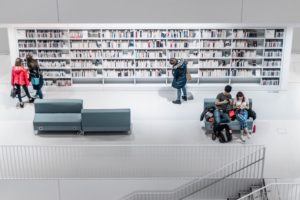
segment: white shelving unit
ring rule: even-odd
[[[193,79],[189,85],[232,84],[241,86],[253,86],[264,90],[283,89],[287,78],[288,66],[290,53],[292,32],[286,27],[255,26],[227,25],[220,26],[216,25],[206,26],[194,24],[190,25],[176,24],[156,25],[152,24],[104,25],[89,25],[79,24],[77,25],[42,25],[36,26],[24,25],[20,26],[16,25],[10,29],[11,40],[11,47],[14,51],[16,57],[25,58],[26,54],[31,53],[38,61],[44,73],[46,85],[70,85],[80,83],[97,83],[101,84],[112,83],[127,83],[134,84],[145,83],[149,84],[155,83],[170,84],[172,76],[169,59],[173,57],[186,59]],[[289,41],[288,46],[285,41]]]

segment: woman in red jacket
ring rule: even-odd
[[[26,94],[26,95],[29,99],[30,104],[31,103],[35,101],[34,100],[30,95],[27,87],[29,84],[29,78],[27,72],[27,71],[22,64],[22,60],[21,58],[17,58],[15,62],[15,66],[13,66],[11,76],[11,85],[17,89],[17,95],[20,103],[20,107],[22,108],[24,107],[24,103],[22,102],[21,91],[21,85],[24,90]]]

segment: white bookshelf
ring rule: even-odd
[[[16,56],[23,58],[30,53],[37,59],[45,75],[46,85],[69,85],[80,83],[103,84],[117,83],[121,84],[126,83],[134,84],[145,83],[149,84],[154,83],[169,84],[172,80],[171,69],[169,63],[170,57],[182,58],[187,60],[192,77],[191,85],[213,85],[223,83],[244,86],[252,85],[264,90],[282,88],[282,83],[286,81],[286,71],[290,45],[286,46],[287,35],[287,27],[233,26],[227,27],[223,25],[207,27],[199,25],[167,24],[165,28],[160,25],[136,25],[132,24],[127,27],[123,26],[103,25],[86,26],[82,24],[73,27],[68,25],[38,27],[32,28],[28,25],[20,27],[16,26],[11,29],[14,37]]]

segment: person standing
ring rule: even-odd
[[[176,58],[172,58],[170,59],[170,63],[172,66],[172,73],[173,77],[172,86],[173,88],[177,89],[177,98],[175,101],[171,101],[175,104],[181,104],[181,94],[183,93],[182,99],[185,101],[187,101],[186,83],[187,81],[186,75],[187,65],[186,61],[182,60],[184,59],[178,60]]]
[[[242,92],[240,91],[236,94],[236,98],[233,103],[233,108],[236,109],[236,119],[239,121],[240,125],[241,136],[240,137],[241,141],[245,142],[245,136],[247,136],[249,140],[251,136],[250,135],[248,129],[247,121],[248,117],[248,111],[245,109],[249,109],[249,103]]]
[[[38,97],[37,96],[41,99],[43,99],[42,86],[43,88],[43,78],[42,73],[38,65],[38,64],[37,60],[33,59],[32,55],[28,54],[26,57],[27,64],[29,71],[29,79],[31,82],[34,90],[36,90],[36,95],[34,96]]]
[[[16,93],[20,103],[20,107],[23,108],[24,106],[21,95],[21,86],[25,92],[25,93],[28,98],[30,103],[34,103],[34,99],[30,96],[28,89],[29,81],[27,71],[22,64],[22,60],[21,58],[17,58],[15,62],[15,66],[12,67],[11,78],[11,85],[14,87],[16,87]]]

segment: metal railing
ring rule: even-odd
[[[299,200],[300,198],[300,183],[272,183],[268,185],[250,193],[238,199],[239,200],[254,200],[252,199],[259,200]]]
[[[136,191],[126,196],[121,200],[180,200],[190,196],[199,192],[209,187],[214,185],[227,178],[262,178],[263,176],[264,163],[265,153],[265,148],[261,147],[255,151],[234,161],[207,175],[200,178],[195,179],[173,190],[167,191]]]
[[[32,178],[36,179],[85,178],[150,178],[173,177],[202,177],[239,158],[245,157],[242,164],[236,163],[236,167],[244,167],[264,157],[264,146],[240,145],[147,145],[111,145],[91,146],[77,145],[75,146],[0,146],[0,179],[23,179]],[[243,176],[254,177],[260,177],[263,169],[263,163],[262,160],[244,170],[248,173],[242,173]],[[225,174],[215,174],[215,177],[219,178]],[[224,171],[232,169],[224,167]],[[238,176],[238,172],[234,175]]]

